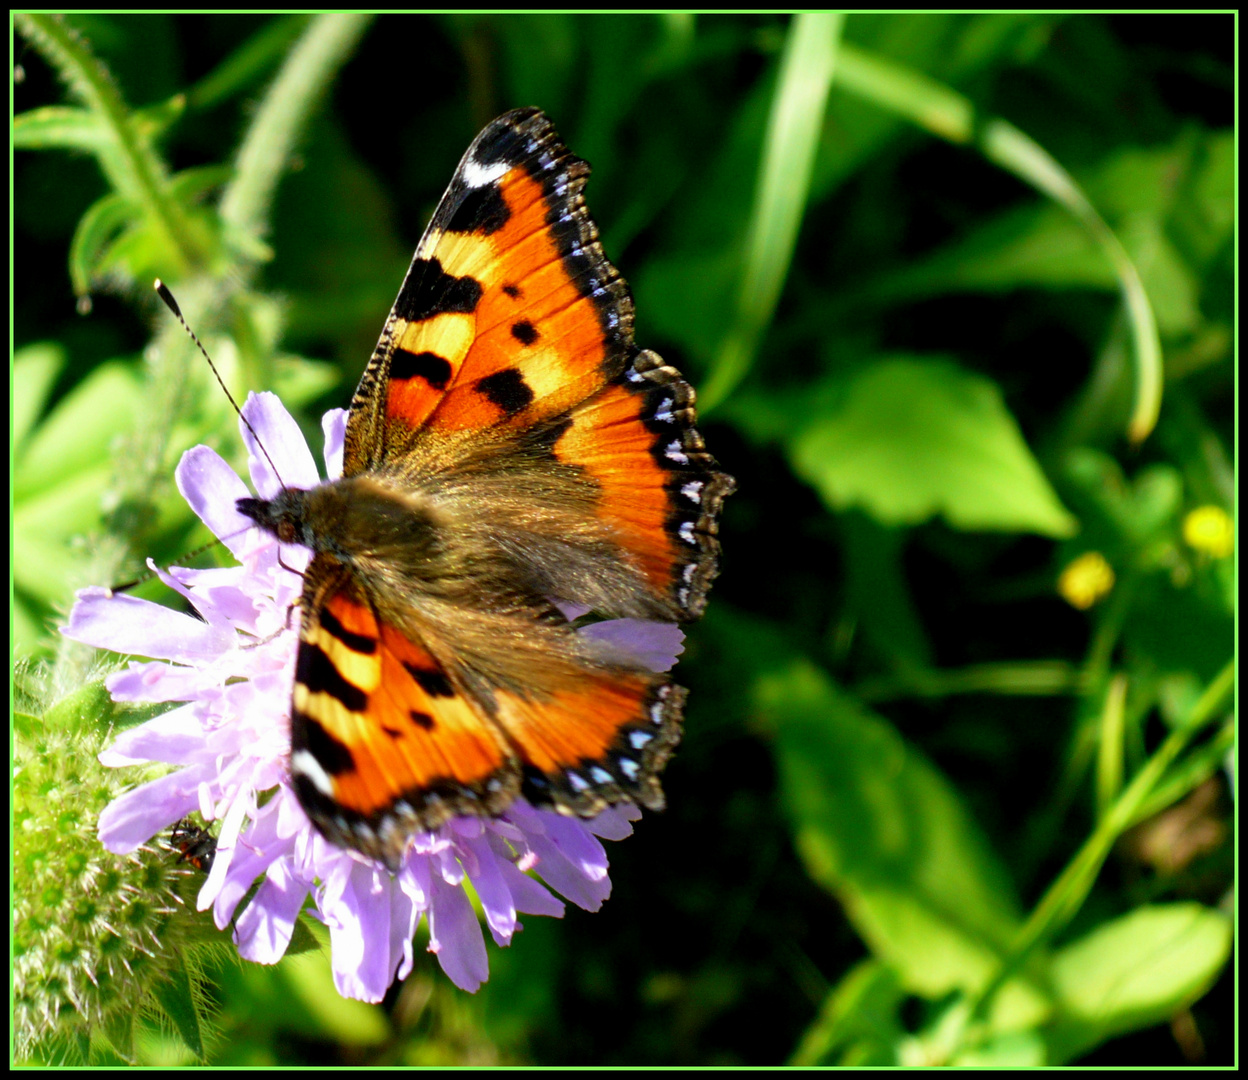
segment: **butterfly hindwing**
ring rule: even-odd
[[[493,723],[486,723],[470,701],[452,685],[443,667],[412,634],[379,620],[371,602],[345,572],[325,555],[316,556],[306,574],[292,713],[291,774],[301,803],[325,836],[338,843],[390,861],[413,830],[434,828],[456,814],[489,814],[504,808],[519,790],[519,767],[512,750]]]
[[[598,484],[597,517],[610,523],[618,541],[635,560],[649,588],[665,602],[669,618],[684,620],[701,616],[708,587],[718,571],[718,516],[723,499],[735,489],[733,478],[719,471],[694,425],[694,391],[673,367],[667,365],[652,351],[634,349],[626,367],[612,383],[570,412],[570,424],[553,448],[558,461],[583,468]]]
[[[372,601],[325,556],[316,557],[306,573],[304,619],[298,653],[291,740],[291,773],[301,803],[326,837],[394,865],[412,832],[435,828],[454,815],[499,813],[522,791],[533,805],[588,817],[624,800],[657,809],[664,804],[657,777],[678,741],[684,692],[661,676],[585,643],[566,621],[541,627],[515,613],[446,614],[426,631],[400,630],[376,615]],[[511,642],[511,651],[491,657],[481,643],[492,638]]]
[[[609,805],[633,801],[655,811],[664,808],[664,798],[657,778],[680,738],[680,723],[685,691],[663,679],[636,672],[625,675],[585,677],[577,688],[536,700],[519,694],[498,695],[499,721],[519,750],[523,766],[523,794],[533,806],[546,806],[590,818]]]

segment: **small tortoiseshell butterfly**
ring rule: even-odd
[[[467,150],[422,239],[349,410],[342,477],[309,490],[284,488],[275,499],[241,498],[237,509],[281,541],[309,546],[292,710],[290,770],[294,789],[311,820],[327,839],[397,867],[411,836],[460,815],[496,816],[521,794],[534,805],[586,818],[622,801],[662,808],[659,774],[679,739],[684,689],[568,621],[572,609],[604,617],[677,622],[699,617],[718,564],[717,516],[735,481],[717,468],[694,427],[694,392],[677,370],[633,343],[633,302],[627,285],[604,255],[581,195],[590,167],[569,153],[545,115],[532,108],[510,111],[487,126]]]

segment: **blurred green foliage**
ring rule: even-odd
[[[346,403],[427,218],[472,134],[504,109],[539,104],[595,172],[586,195],[608,251],[637,295],[637,335],[703,387],[706,440],[740,487],[724,512],[725,571],[678,672],[691,691],[685,744],[664,778],[670,809],[612,848],[614,895],[602,913],[531,922],[509,950],[491,950],[491,981],[473,998],[454,990],[426,955],[380,1009],[336,999],[324,957],[309,951],[272,969],[223,965],[212,983],[208,1058],[216,1063],[875,1064],[1231,1061],[1229,766],[1235,611],[1233,543],[1233,23],[1231,15],[547,16],[19,16],[14,188],[13,617],[17,653],[63,663],[51,628],[78,586],[113,582],[206,539],[170,483],[178,454],[202,440],[241,460],[232,411],[148,288],[154,275],[168,280],[234,393],[276,388],[313,428],[322,408]],[[191,1060],[169,1024],[150,1024],[146,1062]]]

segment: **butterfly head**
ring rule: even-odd
[[[300,489],[285,488],[272,500],[248,497],[236,500],[236,510],[283,543],[295,543],[312,546],[313,538],[307,512],[308,492]]]

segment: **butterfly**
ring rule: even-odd
[[[718,567],[718,514],[735,481],[718,468],[695,428],[694,392],[677,370],[634,343],[631,291],[604,254],[581,195],[590,167],[567,150],[544,113],[529,107],[508,112],[485,127],[465,153],[421,241],[349,408],[341,477],[308,490],[284,487],[274,499],[240,498],[237,510],[283,543],[303,544],[314,552],[304,575],[291,721],[290,777],[295,793],[314,825],[329,841],[397,868],[412,836],[460,815],[497,816],[521,795],[535,806],[587,818],[619,802],[663,808],[659,775],[679,739],[685,691],[604,635],[585,632],[583,615],[675,623],[700,617]]]

